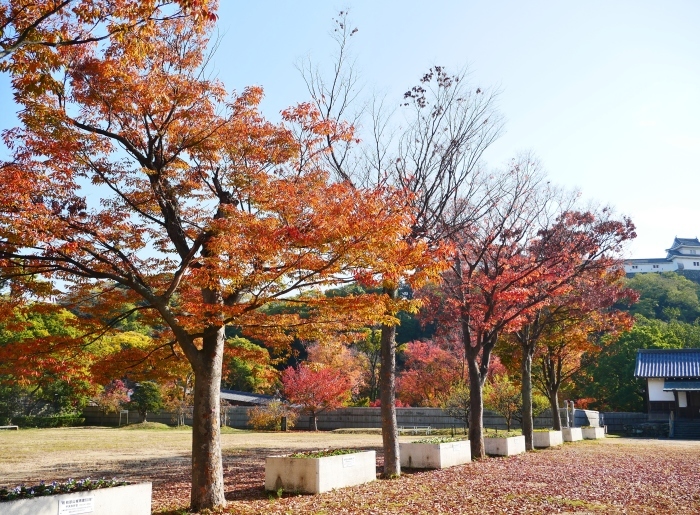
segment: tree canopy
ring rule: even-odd
[[[358,277],[371,282],[377,276],[397,283],[406,268],[415,268],[426,248],[420,241],[410,245],[402,238],[411,228],[412,214],[406,211],[402,190],[389,187],[363,188],[332,180],[324,158],[328,141],[352,140],[352,126],[322,117],[312,104],[300,104],[284,111],[282,124],[269,123],[257,109],[264,92],[256,86],[231,95],[220,82],[209,78],[205,69],[212,18],[207,16],[164,15],[155,23],[145,23],[129,37],[109,37],[99,44],[49,45],[51,62],[51,75],[41,75],[41,87],[31,88],[37,80],[27,63],[13,71],[21,125],[3,134],[13,158],[0,166],[0,185],[5,199],[0,207],[0,278],[14,299],[64,294],[93,326],[82,333],[96,346],[134,312],[154,330],[149,347],[127,349],[110,362],[118,367],[144,365],[154,371],[186,359],[194,373],[192,510],[225,506],[219,435],[219,390],[224,358],[226,325],[234,326],[241,334],[275,348],[287,346],[296,337],[321,340],[336,329],[364,325],[370,321],[393,325],[404,301],[386,301],[379,295],[332,297],[309,294],[304,299],[310,317],[287,312],[272,314],[260,309],[271,302],[319,287],[338,285]],[[25,58],[17,52],[10,59]]]

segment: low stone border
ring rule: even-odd
[[[469,439],[451,442],[430,444],[432,443],[399,443],[401,467],[412,468],[435,469],[441,469],[467,463],[471,461],[471,451]]]
[[[0,512],[4,515],[72,515],[88,514],[99,515],[151,515],[152,484],[148,482],[129,485],[38,497],[27,499],[19,499],[0,503]]]
[[[376,480],[376,451],[359,451],[354,453],[315,458],[307,457],[273,456],[267,457],[265,461],[265,489],[269,491],[283,490],[289,492],[316,494],[338,488],[357,485]]]

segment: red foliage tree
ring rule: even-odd
[[[108,384],[97,398],[97,402],[101,409],[106,413],[117,412],[125,406],[129,401],[129,390],[121,380],[114,380]]]
[[[451,270],[445,274],[441,297],[442,322],[453,327],[461,333],[468,365],[471,401],[469,430],[473,457],[484,457],[482,426],[483,416],[482,390],[493,350],[501,334],[515,331],[525,323],[534,311],[550,302],[553,297],[570,290],[572,279],[578,275],[582,266],[595,262],[604,243],[610,240],[618,243],[633,234],[633,227],[630,221],[600,220],[593,214],[573,211],[567,199],[547,185],[535,162],[526,156],[523,160],[516,161],[506,173],[496,176],[487,194],[489,207],[478,221],[455,235],[455,253]]]
[[[561,329],[568,313],[574,318],[580,313],[582,324],[598,319],[601,311],[606,311],[615,303],[625,298],[633,298],[634,294],[623,286],[619,280],[621,269],[620,251],[624,242],[636,236],[633,225],[627,220],[620,221],[613,219],[608,208],[595,213],[567,212],[550,227],[542,231],[540,247],[544,245],[569,253],[568,260],[554,265],[556,273],[538,287],[545,291],[551,288],[551,293],[542,305],[526,314],[523,325],[513,333],[521,348],[520,373],[522,383],[523,433],[526,438],[526,448],[532,449],[533,416],[532,411],[532,361],[537,352],[538,341],[543,334],[557,326]],[[549,398],[552,406],[555,427],[560,427],[557,397],[553,394],[554,383],[550,383]],[[608,313],[609,324],[594,324],[601,330],[614,331],[618,323],[625,324],[619,316]],[[570,345],[567,350],[572,350],[576,346]],[[556,391],[561,382],[557,381]],[[559,376],[553,369],[548,369]]]
[[[449,349],[439,345],[436,341],[416,341],[407,343],[404,351],[406,358],[404,369],[397,379],[397,396],[402,402],[415,406],[424,406],[437,407],[442,405],[449,396],[454,386],[464,379],[459,353],[454,353],[455,349]]]
[[[310,428],[317,432],[317,416],[321,411],[336,409],[345,405],[350,400],[352,387],[351,379],[340,370],[330,367],[309,365],[302,363],[297,368],[289,367],[282,372],[282,379],[284,395],[291,403],[300,405],[304,411],[310,415]]]

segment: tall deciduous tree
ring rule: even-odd
[[[465,71],[452,76],[444,67],[434,66],[421,78],[420,82],[405,93],[401,112],[406,115],[401,132],[396,129],[397,124],[383,112],[383,103],[376,99],[355,110],[359,91],[356,72],[353,68],[348,46],[350,39],[358,31],[348,24],[347,12],[341,12],[334,31],[338,52],[331,77],[327,80],[309,64],[302,70],[310,92],[319,111],[327,119],[343,117],[358,121],[370,119],[367,144],[357,153],[342,140],[326,140],[329,148],[328,160],[338,179],[358,185],[390,185],[399,187],[412,194],[405,197],[405,208],[414,218],[411,232],[405,236],[405,242],[409,247],[425,241],[432,252],[422,263],[396,260],[402,270],[420,269],[431,261],[441,259],[449,246],[447,236],[483,212],[474,203],[458,202],[458,197],[472,198],[482,183],[478,176],[480,158],[485,150],[500,135],[502,120],[496,108],[497,92],[469,85]],[[385,463],[383,477],[400,476],[400,458],[395,406],[396,392],[396,307],[388,304],[386,314],[391,323],[381,325],[380,352],[380,395],[382,411],[382,432]],[[400,276],[386,276],[382,285],[385,295],[394,300],[399,300]],[[416,278],[406,273],[402,279],[411,281]]]
[[[208,18],[171,17],[138,32],[138,37],[112,38],[99,45],[58,46],[51,87],[35,90],[18,88],[22,127],[5,133],[5,142],[13,149],[14,159],[0,168],[0,185],[5,199],[0,208],[0,275],[12,284],[30,288],[27,277],[59,279],[74,299],[91,298],[82,308],[107,330],[134,312],[164,329],[153,338],[153,348],[128,357],[147,360],[151,367],[159,367],[166,358],[187,359],[195,374],[194,397],[191,509],[196,510],[225,506],[219,433],[219,395],[227,325],[235,326],[243,335],[286,346],[295,335],[316,339],[337,327],[389,319],[375,296],[307,299],[308,320],[291,313],[268,314],[259,308],[299,290],[346,281],[369,270],[390,274],[395,252],[406,255],[404,240],[413,217],[403,210],[404,202],[388,188],[368,189],[330,181],[323,162],[327,139],[350,139],[351,128],[321,116],[312,105],[302,104],[284,112],[285,125],[270,124],[258,112],[262,89],[252,87],[229,99],[222,83],[209,79],[203,69],[211,22]],[[115,313],[115,298],[118,306],[133,305],[127,312]],[[313,320],[324,320],[324,331],[316,331]]]

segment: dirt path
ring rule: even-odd
[[[188,465],[191,458],[191,430],[136,430],[105,428],[60,428],[55,429],[8,431],[0,431],[0,486],[10,486],[42,480],[56,480],[89,476],[98,477],[125,476],[159,480],[156,471]],[[294,432],[284,433],[254,433],[222,434],[222,450],[227,461],[236,461],[237,457],[265,456],[297,450],[315,449],[331,447],[376,448],[381,446],[381,435]],[[409,441],[416,437],[401,437]]]

